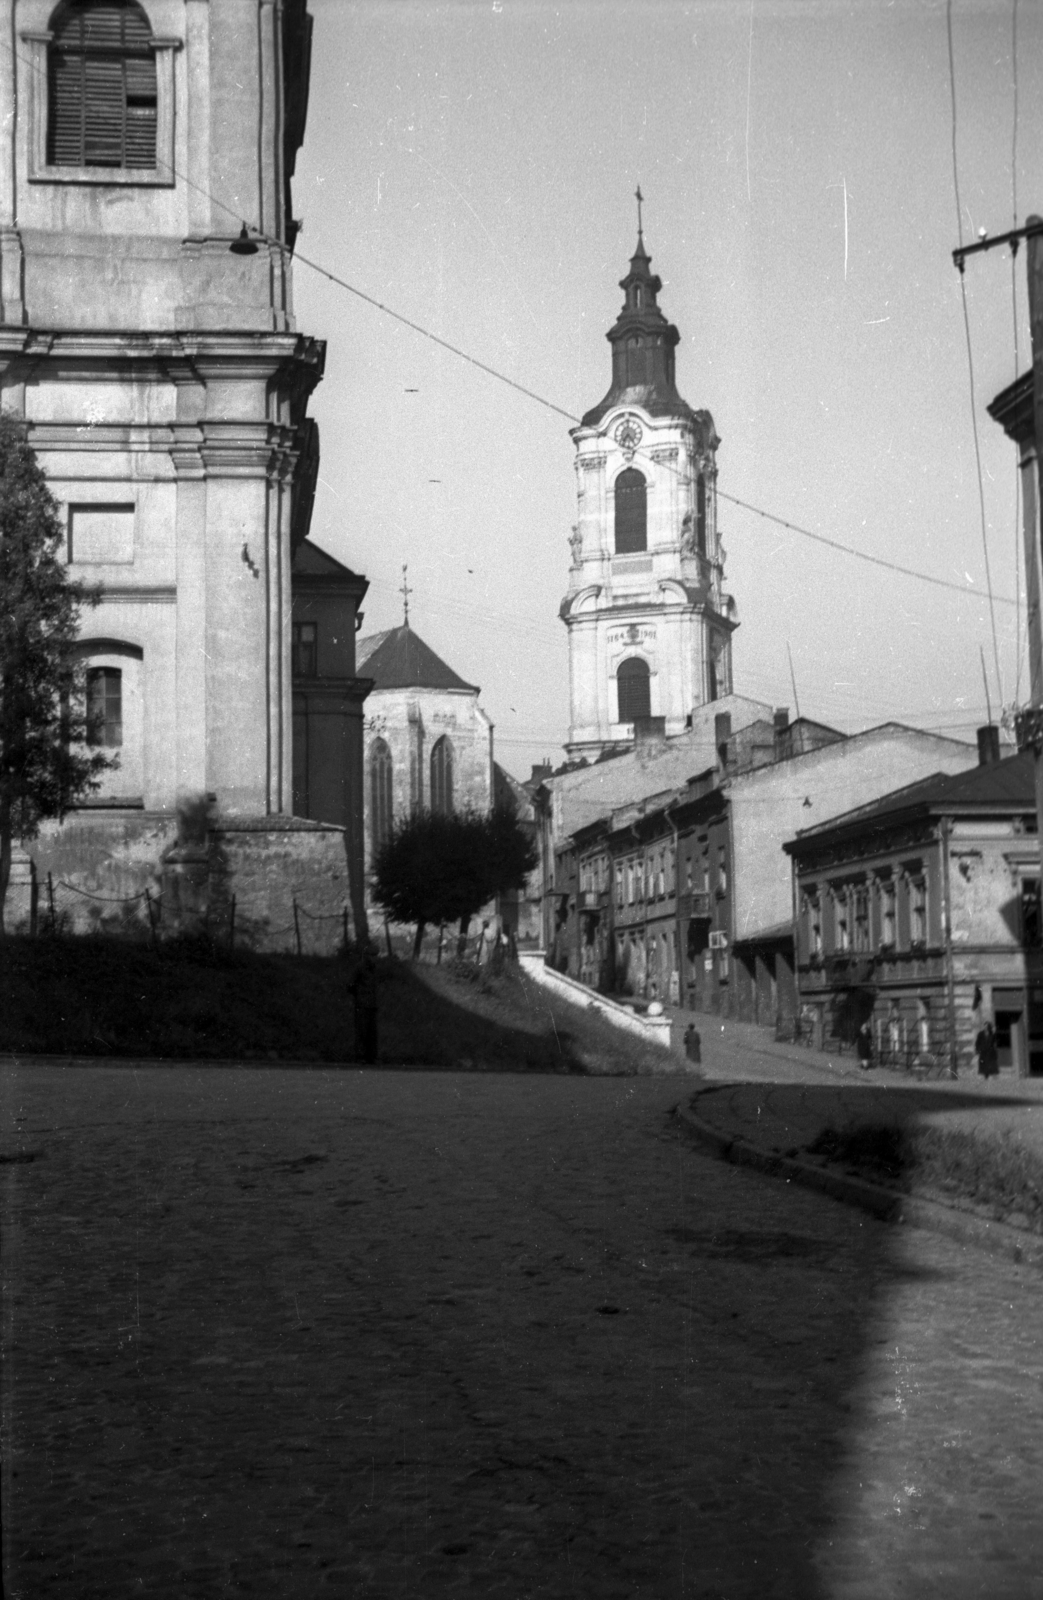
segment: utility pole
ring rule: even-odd
[[[1039,571],[1043,556],[1043,531],[1041,527],[1040,508],[1042,503],[1041,457],[1043,453],[1043,219],[1033,214],[1027,218],[1025,226],[1000,235],[982,237],[974,243],[953,251],[953,260],[962,276],[966,256],[1006,244],[1015,256],[1021,240],[1025,238],[1027,249],[1027,282],[1032,346],[1034,455],[1036,480],[1032,500],[1035,515],[1024,524],[1026,576]],[[1037,835],[1043,843],[1043,642],[1039,626],[1029,629],[1031,705],[1015,717],[1016,737],[1019,751],[1031,748],[1034,753]]]

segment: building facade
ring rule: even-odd
[[[851,1039],[866,1020],[871,1024],[878,1060],[888,1064],[956,1074],[973,1070],[975,1039],[986,1020],[995,1023],[1001,1073],[1043,1076],[1043,942],[1032,752],[1000,760],[994,743],[977,770],[953,777],[936,776],[799,835],[784,846],[792,858],[795,879],[797,975],[804,1026],[818,1040]]]
[[[372,683],[365,714],[365,856],[370,867],[395,821],[422,809],[445,812],[470,810],[487,815],[494,800],[493,725],[479,704],[479,687],[466,683],[407,624],[358,641],[358,667]]]
[[[0,104],[0,382],[4,407],[23,418],[66,523],[70,572],[101,590],[101,604],[83,615],[80,655],[114,711],[105,735],[118,762],[92,806],[76,816],[76,854],[61,846],[63,876],[78,870],[98,886],[145,881],[173,837],[177,806],[208,807],[216,825],[231,829],[221,849],[230,863],[250,835],[260,854],[267,819],[278,819],[280,869],[292,873],[291,558],[307,532],[318,446],[306,402],[323,373],[324,345],[298,331],[292,305],[292,172],[305,127],[311,23],[302,0],[0,0]],[[313,827],[305,850],[313,876],[318,847]],[[343,878],[332,839],[329,872]],[[259,238],[240,237],[246,219]]]
[[[710,412],[693,410],[677,392],[674,366],[679,334],[656,303],[662,281],[653,275],[640,231],[637,247],[621,285],[626,299],[608,338],[612,348],[612,383],[604,398],[571,433],[576,445],[577,521],[572,533],[568,591],[560,609],[569,637],[570,697],[569,759],[592,758],[634,743],[635,723],[657,718],[667,737],[684,732],[694,708],[731,693],[731,636],[737,624],[735,604],[724,591],[724,558],[716,518],[716,450],[719,442]]]

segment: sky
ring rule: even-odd
[[[412,4],[409,0],[309,0],[315,26],[308,126],[293,185],[302,256],[550,403],[541,405],[297,262],[294,294],[300,329],[328,341],[326,375],[311,402],[323,445],[311,539],[368,579],[364,634],[403,620],[402,565],[408,564],[410,623],[480,694],[495,725],[496,759],[521,778],[541,759],[561,760],[568,719],[568,643],[557,609],[566,590],[576,500],[570,421],[602,399],[612,372],[607,339],[636,237],[636,185],[644,195],[644,239],[663,284],[659,304],[678,328],[677,387],[691,406],[710,410],[722,442],[718,452],[719,521],[740,622],[733,646],[734,690],[853,732],[891,718],[969,738],[990,710],[1028,698],[1022,581],[1015,449],[985,407],[1031,361],[1023,248],[1014,262],[1005,246],[971,257],[964,280],[971,361],[953,248],[1043,212],[1043,7],[1030,0],[951,0],[952,77],[945,0],[523,0]],[[958,594],[827,549],[731,503],[724,494],[876,557],[961,585]]]

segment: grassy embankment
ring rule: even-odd
[[[354,1057],[353,1005],[345,960],[231,952],[200,943],[172,943],[155,948],[106,938],[59,938],[0,942],[0,1053],[193,1059],[351,1062]],[[496,978],[455,963],[437,966],[384,959],[379,964],[379,1064],[401,1066],[564,1073],[644,1074],[680,1066],[678,1057],[615,1029],[592,1014],[551,996],[512,966]]]
[[[963,1202],[995,1219],[1043,1233],[1043,1158],[1011,1134],[998,1135],[958,1128],[912,1127],[895,1123],[877,1123],[825,1129],[808,1148],[808,1152],[849,1168],[868,1179],[919,1197]]]

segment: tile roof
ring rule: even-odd
[[[407,624],[357,641],[357,670],[374,680],[375,689],[421,688],[445,690],[460,690],[478,694],[478,687],[464,682]]]

